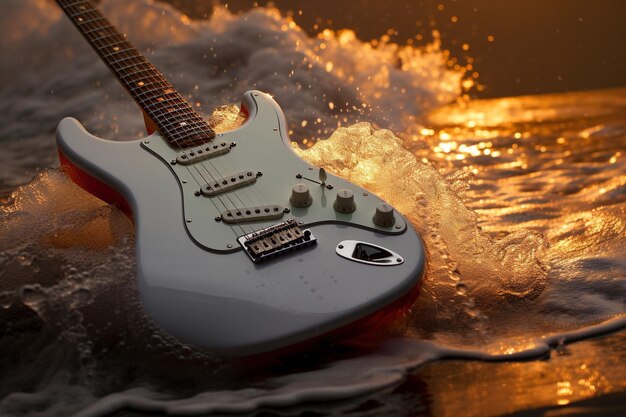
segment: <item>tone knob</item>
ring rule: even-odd
[[[302,183],[298,183],[293,186],[291,195],[290,200],[291,205],[297,208],[302,208],[309,207],[312,203],[312,198],[308,186]]]
[[[333,206],[336,211],[342,213],[353,213],[356,209],[353,192],[347,189],[342,189],[337,192],[336,198]]]
[[[374,224],[380,227],[389,227],[395,224],[396,219],[395,219],[393,207],[388,204],[384,203],[377,206],[375,213],[372,219]]]

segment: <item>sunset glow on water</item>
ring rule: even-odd
[[[398,44],[394,29],[372,41],[360,39],[356,28],[332,29],[320,22],[314,36],[298,25],[296,18],[274,8],[256,7],[239,15],[219,6],[212,15],[197,20],[162,2],[104,0],[103,10],[219,131],[233,130],[246,120],[236,104],[247,89],[268,91],[285,111],[294,148],[302,158],[366,188],[392,203],[420,231],[428,250],[428,266],[421,294],[398,333],[374,352],[314,351],[297,363],[287,363],[274,372],[247,371],[210,353],[182,345],[157,329],[143,316],[134,285],[134,231],[131,221],[114,208],[85,193],[58,170],[53,130],[63,116],[75,116],[94,135],[120,141],[145,136],[141,113],[51,1],[11,0],[4,5],[0,26],[10,28],[0,40],[3,53],[16,59],[0,61],[0,143],[0,202],[0,354],[0,414],[14,416],[57,415],[104,416],[123,409],[177,415],[205,415],[210,412],[253,411],[265,408],[291,411],[367,415],[493,416],[621,394],[626,390],[626,374],[623,367],[626,315],[626,90],[622,88],[582,92],[483,99],[472,98],[485,88],[472,42],[459,39],[460,58],[444,44],[438,21],[423,19],[426,35]],[[457,24],[463,15],[446,18]],[[485,43],[499,41],[491,33]],[[589,338],[614,332],[606,339]]]

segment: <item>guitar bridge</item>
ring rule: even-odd
[[[317,240],[308,229],[302,230],[294,219],[290,219],[282,223],[239,237],[238,241],[246,252],[253,262],[258,263],[277,256],[296,250],[313,245]]]

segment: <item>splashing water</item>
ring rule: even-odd
[[[0,139],[2,143],[0,189],[4,190],[0,216],[0,415],[103,415],[123,408],[188,415],[253,410],[359,397],[399,385],[410,371],[431,360],[454,357],[497,361],[543,357],[563,343],[625,327],[626,164],[623,153],[626,143],[626,90],[467,102],[441,107],[462,95],[462,72],[449,70],[438,40],[421,48],[395,45],[383,39],[375,44],[359,41],[351,31],[325,31],[313,39],[274,9],[258,8],[237,16],[220,7],[208,21],[193,21],[161,3],[105,1],[102,9],[200,110],[209,103],[235,103],[246,89],[257,88],[272,93],[285,110],[293,138],[309,150],[295,149],[308,161],[372,190],[403,212],[423,235],[428,251],[428,269],[421,296],[407,319],[406,331],[374,352],[335,358],[327,352],[311,353],[312,366],[303,373],[301,365],[276,371],[272,376],[249,371],[177,342],[159,331],[143,316],[134,285],[134,236],[131,222],[118,211],[85,193],[56,169],[47,169],[31,180],[33,173],[55,163],[52,133],[61,116],[77,116],[92,133],[109,138],[135,138],[143,135],[140,113],[52,3],[41,0],[7,0],[3,6],[0,27],[11,28],[0,40],[0,48],[17,58],[0,62]],[[220,131],[230,130],[243,121],[235,106],[220,107],[212,116]],[[626,388],[617,384],[604,387],[606,393]]]

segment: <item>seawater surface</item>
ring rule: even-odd
[[[105,0],[102,9],[200,111],[240,100],[241,93],[254,87],[272,93],[285,111],[297,152],[304,158],[379,194],[404,213],[421,233],[428,249],[428,267],[420,297],[392,337],[375,350],[321,349],[264,370],[253,370],[179,343],[157,329],[143,316],[134,285],[133,225],[122,213],[80,190],[57,168],[53,134],[61,117],[76,116],[93,134],[116,140],[136,139],[144,134],[140,112],[52,2],[41,0],[4,0],[0,22],[3,59],[0,63],[0,198],[0,416],[101,416],[126,411],[176,415],[277,410],[284,414],[414,415],[495,415],[626,391],[623,332],[611,337],[617,348],[587,341],[567,347],[568,343],[626,328],[626,89],[488,100],[466,100],[462,95],[472,84],[461,70],[450,69],[438,39],[419,47],[361,41],[349,30],[311,37],[275,9],[257,8],[237,16],[220,7],[207,20],[193,21],[165,4],[146,1]],[[528,381],[538,367],[561,364],[551,395],[532,390]],[[476,393],[490,388],[490,373],[496,381],[513,382],[517,390],[530,390],[511,404],[509,394],[502,394],[498,403]],[[220,130],[229,130],[243,121],[234,105],[218,107],[211,116]],[[434,394],[415,409],[409,398],[424,390],[425,380]],[[549,361],[513,362],[497,373],[487,363],[545,359],[557,351]],[[420,367],[442,359],[475,360],[473,367],[452,362]],[[587,353],[577,353],[577,346],[589,346]]]

